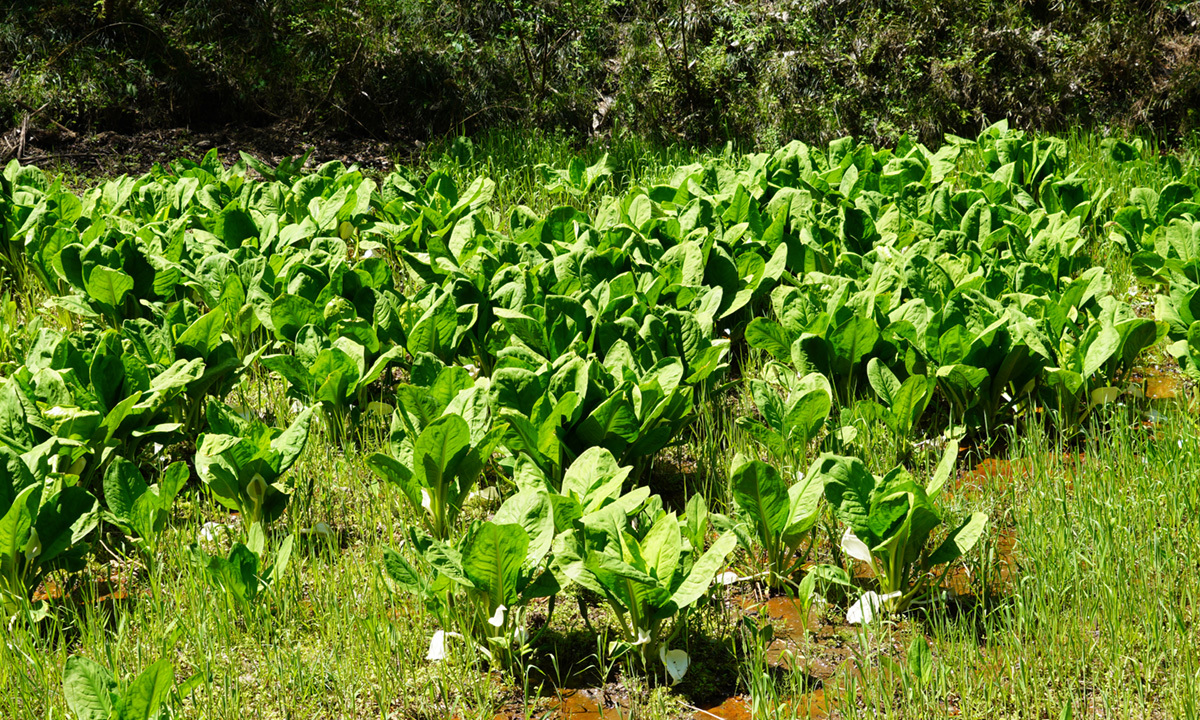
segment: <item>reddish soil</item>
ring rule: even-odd
[[[1035,467],[1063,473],[1069,481],[1086,468],[1087,459],[1085,455],[1080,453],[1055,453],[1039,458],[1036,467],[1032,458],[1022,458],[1018,460],[1010,460],[987,458],[978,463],[974,470],[964,472],[951,480],[945,491],[948,498],[958,493],[968,498],[979,498],[985,493],[1007,492],[1020,482],[1032,478]]]
[[[33,602],[68,603],[75,605],[115,603],[129,599],[129,592],[132,581],[128,571],[109,565],[107,575],[94,575],[89,578],[82,578],[66,587],[51,579],[45,579],[32,595]],[[143,589],[143,594],[149,594],[148,589]]]
[[[558,696],[548,698],[543,702],[544,708],[533,716],[549,720],[623,720],[630,716],[627,697],[607,692],[606,688],[567,689]],[[526,716],[526,710],[518,701],[512,706],[494,715],[492,720],[523,720]]]

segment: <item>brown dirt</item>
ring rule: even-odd
[[[100,605],[116,603],[129,600],[132,591],[135,595],[139,593],[133,586],[137,585],[136,568],[130,563],[121,563],[114,561],[101,568],[96,568],[64,586],[52,578],[45,579],[34,591],[31,597],[34,602],[46,602],[50,604],[63,604],[79,607],[90,604]],[[149,595],[149,589],[144,587],[139,590],[142,595]]]
[[[236,161],[240,150],[273,165],[285,158],[300,156],[311,149],[310,164],[316,165],[335,160],[371,171],[390,172],[397,157],[411,158],[418,148],[410,143],[394,143],[384,139],[345,138],[310,131],[298,123],[280,123],[266,128],[232,125],[216,130],[196,131],[186,128],[149,130],[131,133],[100,132],[84,134],[53,127],[47,129],[30,126],[25,129],[22,143],[22,127],[14,128],[0,137],[0,163],[6,163],[15,157],[23,163],[36,165],[50,171],[94,177],[144,173],[157,163],[164,164],[179,158],[199,159],[211,149],[217,148],[226,162]]]

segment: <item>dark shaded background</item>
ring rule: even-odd
[[[330,136],[413,142],[519,124],[562,131],[579,138],[610,133],[705,144],[729,140],[766,146],[795,137],[817,143],[845,133],[884,143],[905,133],[933,143],[945,132],[969,135],[1001,117],[1030,130],[1138,131],[1176,142],[1197,128],[1200,108],[1200,2],[1089,0],[1074,2],[994,0],[798,0],[794,2],[639,0],[113,0],[43,0],[0,10],[0,133],[28,125],[51,132],[131,132],[174,127],[278,126]]]

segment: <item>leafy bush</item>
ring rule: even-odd
[[[368,0],[343,13],[324,0],[284,0],[268,3],[227,0],[176,7],[158,0],[130,0],[100,14],[61,1],[13,5],[0,18],[0,66],[15,68],[0,90],[0,108],[19,117],[27,107],[71,125],[115,128],[217,124],[232,116],[252,122],[283,117],[361,134],[430,138],[462,126],[475,130],[515,122],[582,135],[611,129],[660,140],[740,140],[770,147],[795,136],[820,143],[848,133],[881,142],[908,134],[930,142],[947,132],[962,133],[1004,116],[1023,127],[1059,131],[1078,126],[1144,128],[1179,136],[1196,127],[1197,47],[1191,37],[1198,11],[1193,4],[1157,0],[1136,5],[1110,0],[1086,4],[1033,4],[1009,0],[891,3],[880,0],[852,3],[630,3],[605,0],[498,3],[481,0],[396,3]]]

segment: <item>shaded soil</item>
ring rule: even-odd
[[[239,150],[274,165],[284,158],[299,156],[311,150],[310,165],[334,161],[358,165],[365,170],[383,172],[392,171],[396,157],[411,158],[420,146],[385,139],[329,135],[309,130],[299,123],[285,122],[265,127],[232,124],[220,129],[199,131],[186,128],[158,129],[127,133],[110,132],[78,133],[61,128],[16,127],[0,136],[0,164],[15,159],[50,170],[93,177],[109,177],[122,174],[137,175],[146,172],[155,164],[165,164],[180,158],[198,159],[215,147],[227,162],[236,161]]]

